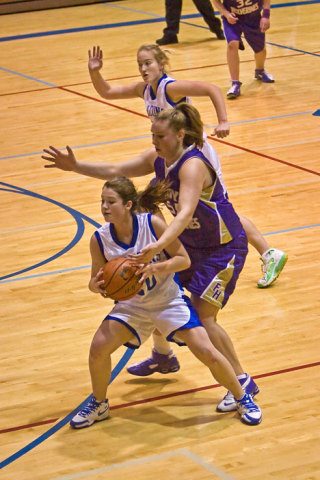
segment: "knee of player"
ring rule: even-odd
[[[237,51],[239,48],[239,41],[233,40],[228,43],[228,50],[231,51]]]
[[[99,360],[100,358],[104,358],[106,355],[111,354],[110,348],[108,347],[108,343],[99,339],[93,339],[92,343],[91,343],[89,355],[90,360]]]
[[[205,365],[209,367],[211,366],[218,361],[218,353],[216,349],[210,344],[209,344],[205,346],[202,346],[201,350],[199,353],[199,358]]]

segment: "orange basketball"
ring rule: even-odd
[[[134,296],[143,287],[139,282],[140,276],[136,276],[135,273],[138,267],[133,266],[130,259],[123,257],[118,257],[109,261],[104,265],[103,272],[103,276],[105,284],[106,295],[116,301],[126,300]]]

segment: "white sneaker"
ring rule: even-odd
[[[89,400],[86,406],[75,415],[70,422],[70,426],[77,429],[91,426],[95,422],[104,420],[109,417],[109,407],[108,400],[101,402],[97,402],[94,396]]]
[[[237,402],[235,398],[229,390],[217,406],[216,411],[223,413],[237,410]],[[259,389],[257,385],[251,377],[250,375],[246,374],[246,378],[238,379],[245,393],[249,394],[253,397],[259,393]]]
[[[288,255],[284,252],[278,249],[270,248],[261,256],[262,264],[263,277],[257,281],[257,286],[260,288],[266,288],[272,284],[279,276],[287,261]]]

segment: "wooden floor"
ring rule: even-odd
[[[320,478],[319,445],[319,215],[319,122],[320,96],[319,5],[301,2],[298,6],[282,3],[272,10],[272,28],[268,36],[268,70],[276,77],[276,84],[262,85],[253,80],[254,65],[250,48],[241,53],[242,97],[227,104],[232,133],[225,141],[212,141],[220,155],[230,197],[239,212],[251,218],[267,236],[270,245],[288,251],[289,261],[278,281],[266,291],[255,287],[261,271],[258,255],[252,248],[237,288],[219,320],[231,335],[245,369],[255,376],[262,392],[257,397],[265,415],[259,427],[244,426],[234,413],[216,414],[215,405],[224,393],[224,388],[214,385],[206,368],[197,362],[185,348],[176,348],[182,368],[177,374],[140,379],[129,376],[124,368],[108,391],[113,418],[82,431],[73,431],[66,425],[68,416],[91,392],[87,358],[92,335],[112,304],[86,290],[89,276],[89,238],[102,218],[99,212],[100,181],[65,172],[44,169],[40,151],[50,144],[60,147],[71,144],[79,159],[116,161],[133,156],[150,145],[150,127],[141,100],[104,102],[98,97],[90,83],[87,68],[87,49],[98,43],[105,52],[104,75],[113,81],[127,83],[139,77],[135,59],[136,48],[161,36],[164,1],[128,0],[119,2],[20,14],[0,16],[0,73],[1,127],[0,136],[1,294],[0,351],[1,373],[0,427],[1,479],[15,480],[110,479],[172,480],[177,478],[207,480],[315,480]],[[201,17],[182,21],[178,44],[171,49],[172,74],[181,79],[201,79],[217,83],[225,93],[229,85],[225,43],[212,38]],[[193,102],[199,108],[210,134],[217,119],[206,98]],[[150,340],[134,354],[134,361],[144,358],[150,351]],[[196,13],[192,1],[186,0],[183,7],[183,15]],[[114,355],[114,366],[122,365],[125,348]],[[108,24],[112,28],[90,29],[86,27]],[[136,182],[139,187],[147,183],[145,177]]]

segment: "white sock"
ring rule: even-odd
[[[244,373],[243,374],[237,375],[238,380],[246,379],[248,375],[249,374]]]
[[[173,353],[169,342],[161,335],[158,335],[154,333],[153,334],[154,349],[159,353],[165,355],[169,355]]]

